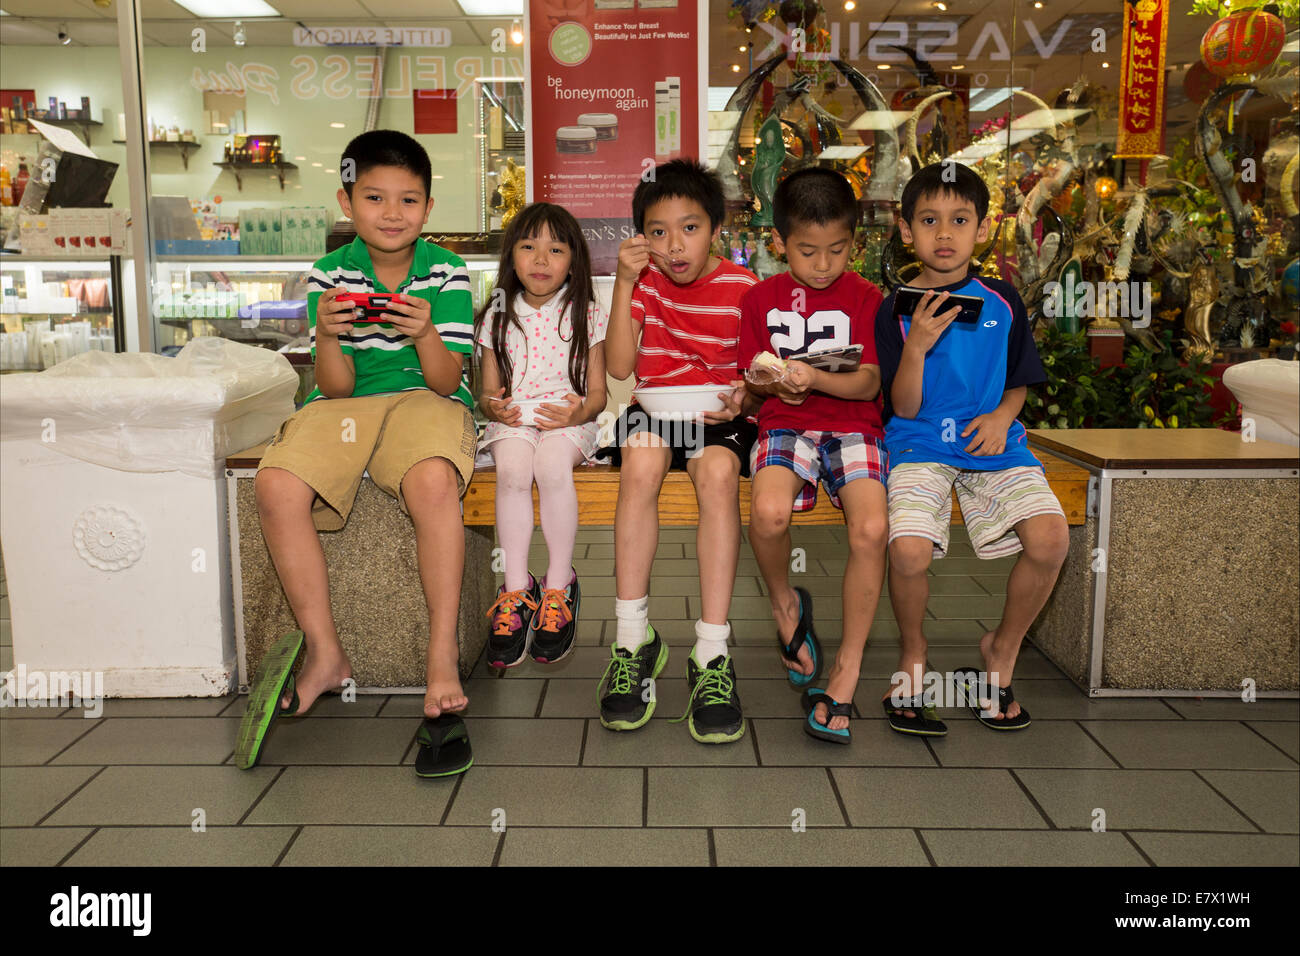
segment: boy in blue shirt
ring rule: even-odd
[[[1010,681],[1023,637],[1051,593],[1069,546],[1065,516],[1028,444],[1025,429],[1017,420],[1028,386],[1046,380],[1021,299],[1008,282],[980,277],[969,269],[972,252],[989,235],[988,188],[970,168],[950,161],[926,166],[911,179],[902,194],[900,231],[925,267],[911,287],[929,290],[911,315],[895,313],[896,292],[884,301],[876,317],[876,340],[884,400],[885,441],[889,456],[889,592],[900,630],[900,664],[884,708],[893,729],[909,734],[942,735],[947,728],[920,699],[927,644],[921,628],[928,598],[927,572],[932,559],[946,554],[954,485],[975,553],[984,560],[1021,553],[1008,579],[1002,620],[980,640],[984,670],[967,669],[957,676],[983,725],[1009,731],[1029,726],[1029,713],[1014,700]],[[961,309],[946,300],[955,294],[981,297],[985,302],[977,322],[954,322]]]

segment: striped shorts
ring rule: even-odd
[[[1064,519],[1064,513],[1041,468],[1021,466],[991,471],[966,470],[940,463],[901,463],[891,468],[887,492],[891,541],[901,536],[925,537],[934,543],[934,557],[941,558],[947,553],[954,486],[969,536],[977,556],[984,560],[1012,555],[1023,549],[1014,526],[1023,519],[1045,514],[1058,514]]]
[[[806,481],[793,503],[793,512],[808,511],[816,506],[818,480],[822,482],[833,505],[843,509],[837,493],[850,481],[861,478],[870,478],[884,484],[888,473],[887,454],[881,440],[858,433],[803,431],[791,429],[776,429],[763,433],[754,447],[751,474],[766,466],[779,465],[790,469]]]

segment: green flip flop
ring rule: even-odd
[[[424,778],[446,777],[464,773],[473,765],[472,751],[465,723],[457,714],[444,714],[436,718],[425,718],[416,734],[416,739],[420,745],[415,764],[417,775]]]
[[[264,739],[276,716],[296,714],[299,704],[292,672],[306,642],[302,630],[284,635],[275,642],[261,661],[249,693],[248,705],[239,728],[235,755],[237,767],[244,770],[250,769],[257,764]],[[293,697],[288,711],[281,711],[280,702],[287,691]]]

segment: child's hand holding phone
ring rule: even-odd
[[[353,329],[353,320],[355,316],[355,308],[350,301],[339,301],[338,297],[348,291],[342,288],[336,287],[324,291],[317,302],[315,327],[317,337],[332,338],[351,333]]]
[[[955,305],[947,309],[948,292],[937,293],[933,290],[926,290],[912,316],[910,326],[905,343],[905,347],[918,348],[927,353],[931,349],[949,326],[961,312],[961,305]]]

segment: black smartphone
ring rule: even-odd
[[[953,305],[961,305],[961,310],[954,321],[964,323],[975,324],[979,320],[984,302],[983,297],[954,294],[950,294],[940,309],[940,314],[949,311]],[[895,292],[894,309],[895,318],[914,315],[920,305],[922,298],[928,290],[919,289],[903,286]]]

